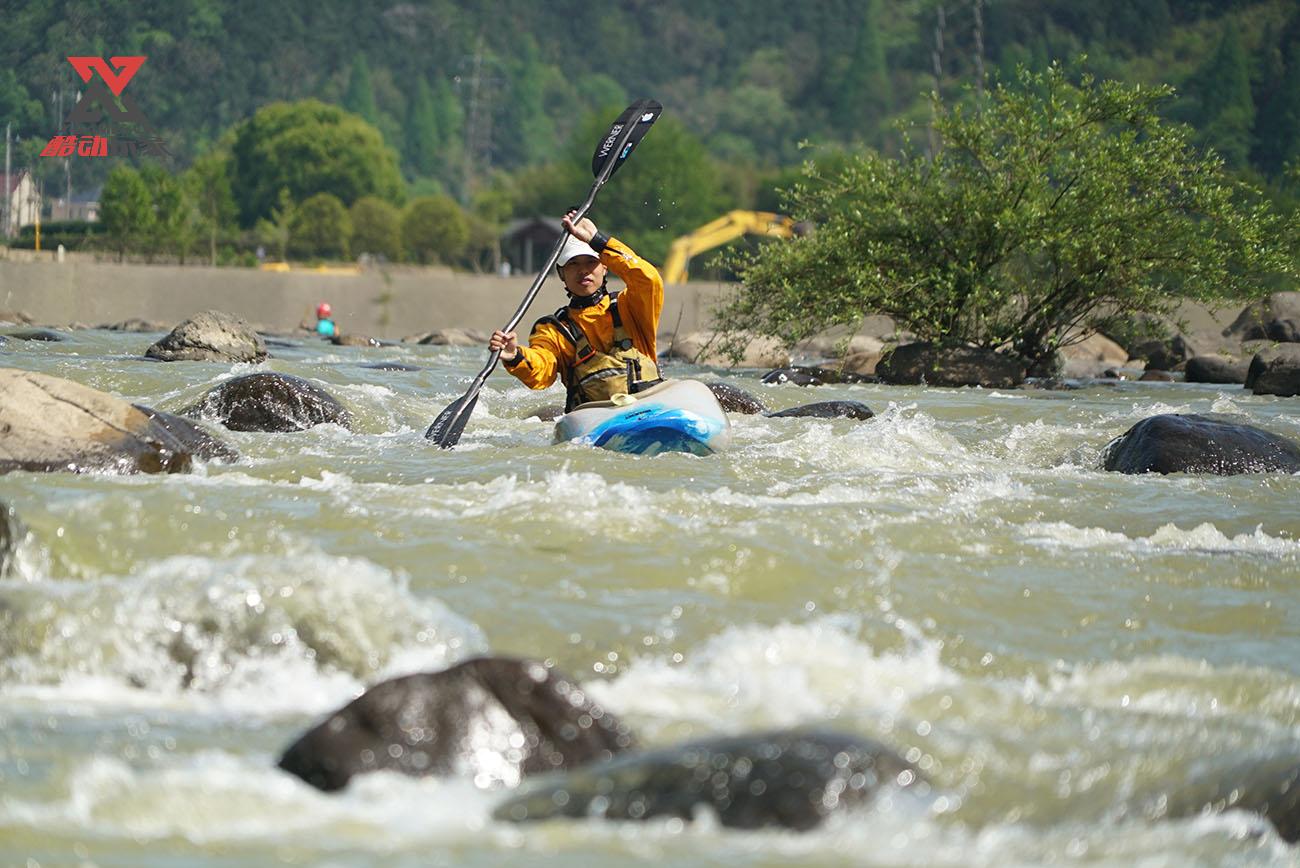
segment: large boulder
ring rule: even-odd
[[[793,353],[800,356],[807,356],[825,359],[863,353],[881,353],[885,343],[881,338],[869,335],[859,334],[847,339],[843,336],[824,334],[798,342],[792,348]]]
[[[1276,293],[1245,308],[1228,328],[1222,334],[1242,342],[1260,340],[1283,342],[1300,342],[1300,292],[1282,292]]]
[[[1285,438],[1256,427],[1222,419],[1192,414],[1162,414],[1142,420],[1106,446],[1102,455],[1103,469],[1129,474],[1154,473],[1194,473],[1224,475],[1277,471],[1291,473],[1300,472],[1300,446]]]
[[[1189,359],[1185,366],[1185,381],[1191,383],[1230,384],[1241,384],[1245,383],[1250,361],[1239,357],[1216,355],[1200,355]]]
[[[804,831],[818,826],[831,814],[869,803],[884,787],[900,787],[928,795],[929,785],[915,767],[882,744],[838,733],[795,731],[713,738],[647,752],[634,753],[572,771],[557,780],[531,786],[496,809],[495,818],[518,822],[565,817],[647,821],[664,817],[693,820],[701,809],[710,809],[723,826],[745,829],[773,827]]]
[[[695,364],[716,367],[778,368],[790,365],[791,356],[788,350],[774,338],[741,334],[740,339],[744,345],[744,351],[739,361],[734,361],[722,352],[722,340],[715,331],[698,331],[679,337],[672,342],[667,354],[668,358],[681,359]]]
[[[1026,363],[1017,357],[987,349],[967,346],[945,347],[923,342],[899,346],[877,366],[877,374],[883,382],[898,385],[925,384],[935,386],[980,386],[996,388],[1013,388],[1025,381]]]
[[[124,400],[67,380],[17,369],[0,369],[0,473],[14,470],[129,473],[186,472],[192,467],[192,453],[165,426]]]
[[[835,400],[807,404],[767,414],[769,417],[840,418],[847,418],[861,420],[873,418],[875,414],[868,406],[860,402],[845,400]]]
[[[1097,332],[1092,332],[1082,339],[1061,347],[1058,352],[1064,361],[1059,374],[1071,378],[1096,377],[1108,368],[1121,367],[1128,363],[1129,357],[1127,350],[1111,339]],[[1073,335],[1066,338],[1073,341]]]
[[[132,404],[135,408],[146,414],[149,418],[168,432],[194,456],[205,461],[221,461],[230,462],[237,461],[240,456],[236,449],[198,425],[186,418],[154,409],[141,404]]]
[[[64,335],[56,331],[49,329],[29,329],[7,333],[3,336],[10,339],[34,342],[62,342],[67,339]]]
[[[1256,394],[1268,394],[1286,397],[1300,395],[1300,344],[1283,344],[1278,346],[1264,349],[1257,353],[1250,362],[1245,380],[1245,387]]]
[[[843,360],[841,368],[844,372],[853,374],[865,379],[875,379],[877,374],[877,368],[883,356],[883,349],[869,352],[857,352],[848,354]]]
[[[163,361],[210,361],[234,363],[251,363],[263,361],[267,356],[267,351],[263,340],[249,323],[236,315],[211,310],[200,313],[176,326],[170,333],[149,347],[146,352],[147,357]]]
[[[715,381],[706,384],[718,400],[724,411],[752,415],[766,412],[767,408],[758,398],[739,388],[726,383]]]
[[[489,657],[472,659],[441,672],[405,676],[376,685],[299,738],[282,756],[278,766],[322,790],[342,789],[354,775],[386,769],[413,776],[458,775],[472,779],[480,787],[517,785],[523,776],[572,768],[584,763],[607,760],[633,746],[633,736],[619,721],[591,701],[575,682],[535,661]]]
[[[353,418],[351,413],[331,395],[315,384],[302,378],[277,372],[262,372],[233,377],[203,395],[196,403],[180,411],[182,415],[215,419],[234,431],[297,432],[322,424],[336,424],[351,430]]]

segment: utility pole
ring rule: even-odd
[[[484,40],[480,33],[471,63],[468,102],[468,114],[465,133],[466,142],[465,147],[462,196],[464,205],[471,201],[476,188],[480,168],[487,169],[491,166],[492,112],[490,87],[497,82],[495,78],[484,78],[482,71],[484,56]]]
[[[972,0],[974,23],[974,47],[975,47],[977,111],[981,111],[983,103],[985,70],[984,69],[984,53],[982,8],[983,0]]]
[[[0,212],[0,237],[7,239],[9,235],[11,200],[10,190],[11,176],[10,151],[10,137],[12,122],[6,122],[4,178],[4,197],[3,208]]]

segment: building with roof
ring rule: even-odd
[[[8,186],[3,192],[3,201],[0,201],[0,237],[14,237],[22,226],[36,223],[41,209],[41,197],[34,180],[28,170],[22,169],[10,174]],[[0,183],[4,179],[0,173]]]

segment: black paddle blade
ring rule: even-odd
[[[455,446],[459,440],[478,400],[478,390],[459,398],[446,408],[435,420],[426,432],[425,438],[435,441],[438,446],[445,449]]]
[[[626,109],[613,124],[606,136],[602,139],[593,156],[592,165],[593,175],[599,177],[603,168],[611,158],[616,160],[609,174],[609,179],[618,170],[663,111],[662,105],[655,100],[638,100]],[[615,155],[612,151],[627,123],[635,123],[636,126],[630,138],[619,153]]]

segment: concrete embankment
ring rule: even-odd
[[[331,303],[341,332],[393,339],[438,328],[457,327],[491,330],[507,322],[535,275],[504,277],[456,273],[444,268],[395,267],[362,269],[353,275],[307,271],[273,272],[241,268],[105,263],[70,257],[63,262],[0,256],[0,309],[25,312],[40,324],[60,325],[74,323],[95,325],[135,318],[174,323],[211,307],[237,314],[260,327],[276,331],[294,329],[323,300]],[[717,283],[693,283],[667,287],[661,333],[686,332],[707,327],[711,306],[725,289]],[[564,298],[559,279],[551,276],[521,326],[525,331],[534,319],[563,305]]]

